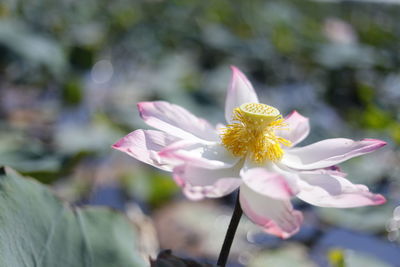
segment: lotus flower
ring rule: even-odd
[[[351,158],[372,152],[385,145],[384,141],[373,139],[364,139],[359,141],[343,138],[326,139],[303,147],[296,147],[310,132],[309,120],[295,111],[283,118],[279,110],[271,106],[260,103],[254,89],[244,74],[237,67],[232,67],[233,74],[226,98],[225,113],[227,125],[215,127],[202,118],[198,118],[182,107],[162,101],[138,103],[138,108],[142,119],[149,125],[159,130],[136,130],[118,141],[113,147],[141,161],[166,171],[172,172],[174,179],[187,197],[193,200],[222,197],[240,188],[240,203],[243,211],[251,221],[259,225],[267,232],[283,238],[288,238],[298,231],[303,220],[302,213],[294,209],[290,200],[295,196],[302,200],[315,206],[345,208],[384,204],[385,198],[381,195],[371,193],[366,186],[351,183],[336,165]]]

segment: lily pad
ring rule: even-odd
[[[84,266],[109,267],[113,266],[124,267],[136,267],[147,266],[138,253],[135,242],[135,233],[132,226],[126,218],[117,212],[103,208],[76,208],[62,202],[52,194],[50,190],[36,181],[28,178],[23,177],[10,169],[0,168],[0,261],[2,266],[14,267],[25,266],[57,267]]]
[[[357,253],[353,251],[347,251],[345,257],[345,262],[347,267],[355,267],[359,266],[368,267],[389,267],[393,265],[391,265],[385,262],[370,256],[370,255],[363,253]]]
[[[252,257],[248,265],[250,267],[274,266],[276,267],[283,266],[281,267],[289,266],[309,267],[313,267],[317,266],[309,258],[307,254],[307,248],[299,244],[291,244],[276,250],[263,251],[258,253]]]
[[[393,205],[386,205],[379,207],[364,207],[348,209],[322,208],[317,208],[316,210],[318,215],[324,222],[338,226],[347,228],[359,231],[376,232],[380,232],[384,230],[387,223],[392,215]],[[368,220],[364,219],[368,217]]]

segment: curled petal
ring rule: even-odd
[[[276,199],[289,199],[296,194],[286,180],[284,176],[278,173],[269,171],[265,168],[251,168],[241,173],[241,176],[245,184],[254,191],[260,194]]]
[[[308,118],[303,116],[299,113],[296,111],[294,111],[287,116],[286,116],[284,121],[287,125],[288,126],[283,129],[277,130],[275,132],[276,135],[284,138],[292,142],[292,146],[294,146],[299,143],[307,137],[310,131],[309,119]]]
[[[170,159],[172,161],[180,161],[182,165],[188,163],[200,167],[212,169],[225,168],[233,167],[241,159],[231,155],[221,144],[215,143],[198,143],[190,141],[183,140],[175,143],[159,152],[159,155],[164,158]]]
[[[346,208],[385,204],[385,199],[382,195],[371,193],[366,186],[358,184],[354,184],[345,178],[327,173],[309,172],[300,174],[300,178],[299,185],[300,191],[297,196],[304,201],[316,206],[325,207]]]
[[[206,120],[197,117],[182,107],[163,101],[156,101],[154,102],[142,102],[138,103],[138,108],[141,117],[148,125],[180,138],[185,139],[197,140],[200,139],[210,141],[218,141],[219,137],[214,127],[209,124]]]
[[[386,145],[386,142],[375,139],[364,139],[360,141],[354,141],[350,139],[340,138],[334,139],[327,139],[304,147],[288,149],[282,158],[281,163],[293,169],[305,170],[309,170],[329,167],[347,160],[351,158],[375,151],[385,145]]]
[[[173,171],[173,176],[178,185],[182,187],[184,193],[189,199],[196,200],[202,199],[206,197],[211,198],[221,197],[229,194],[239,187],[242,182],[239,176],[239,171],[237,167],[214,169],[209,169],[188,164],[175,167]]]
[[[240,203],[244,213],[255,223],[263,227],[265,231],[269,233],[285,239],[288,238],[298,232],[303,219],[302,213],[300,211],[294,210],[289,200],[281,200],[268,197],[269,196],[262,195],[254,191],[243,183],[240,188]]]
[[[167,146],[179,140],[179,139],[166,133],[158,131],[152,130],[136,130],[121,139],[112,146],[113,148],[121,151],[126,153],[131,156],[141,161],[154,166],[163,170],[171,171],[174,166],[173,162],[158,155],[158,152],[163,149]]]
[[[231,66],[232,74],[231,82],[227,94],[225,105],[225,117],[227,122],[231,124],[232,120],[233,112],[234,108],[238,107],[242,104],[250,102],[259,103],[257,95],[253,87],[244,74],[235,66]]]
[[[343,172],[340,168],[340,167],[335,165],[333,166],[321,169],[309,170],[303,170],[299,172],[302,174],[313,174],[330,175],[344,177],[348,176],[347,175],[347,173]]]

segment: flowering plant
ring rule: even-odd
[[[113,147],[143,162],[173,173],[173,178],[187,197],[194,200],[222,197],[240,188],[239,201],[244,213],[255,223],[261,226],[267,232],[283,238],[288,238],[298,231],[303,220],[302,212],[293,209],[290,199],[295,196],[306,202],[316,206],[344,208],[383,204],[386,200],[382,195],[370,193],[366,186],[351,183],[336,165],[351,158],[372,152],[385,145],[384,141],[373,139],[365,139],[358,141],[342,138],[328,139],[302,147],[295,147],[310,133],[309,119],[294,111],[284,118],[275,107],[260,103],[254,89],[244,74],[237,67],[232,67],[233,74],[226,98],[225,113],[227,125],[218,127],[212,126],[205,120],[195,116],[182,107],[162,101],[150,102],[142,102],[138,104],[140,115],[147,124],[159,130],[136,130],[115,143]]]

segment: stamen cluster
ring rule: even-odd
[[[254,162],[261,164],[268,160],[275,162],[280,160],[284,153],[284,152],[280,145],[290,146],[291,142],[281,137],[275,135],[274,131],[286,126],[278,110],[265,104],[253,103],[247,103],[238,108],[235,108],[233,118],[234,123],[227,125],[224,129],[221,135],[222,139],[222,144],[235,156],[244,156],[249,155]]]

